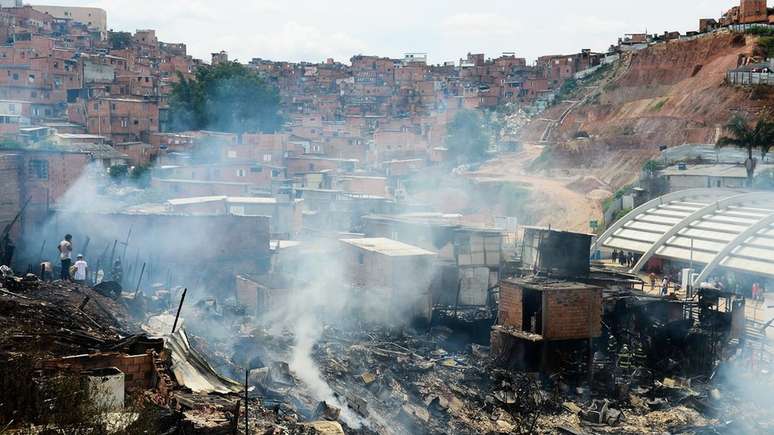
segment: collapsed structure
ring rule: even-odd
[[[154,253],[141,272],[126,272],[125,285],[105,281],[92,288],[6,274],[0,294],[0,319],[9,325],[0,336],[0,349],[10,357],[3,370],[15,370],[27,355],[35,354],[34,373],[25,374],[39,386],[54,385],[57,374],[75,376],[108,399],[94,402],[127,415],[143,414],[150,406],[170,414],[162,420],[151,420],[172,433],[231,433],[235,430],[325,433],[510,433],[517,430],[551,432],[682,430],[731,427],[717,419],[738,395],[732,383],[754,348],[756,364],[769,365],[768,343],[747,315],[747,300],[737,293],[698,284],[693,292],[659,296],[648,292],[648,285],[639,275],[592,260],[592,235],[525,226],[518,245],[511,246],[501,230],[460,225],[454,216],[410,214],[364,216],[366,237],[350,234],[331,239],[271,240],[266,218],[228,214],[178,215],[148,210],[125,214],[59,214],[57,222],[86,222],[93,238],[77,233],[74,240],[100,246],[118,229],[137,228],[120,241],[106,242],[104,264],[114,257],[131,258],[136,246],[149,246]],[[239,226],[250,237],[224,238],[217,232]],[[49,332],[28,329],[39,322],[51,322]],[[739,430],[767,428],[770,420],[765,419]],[[128,419],[125,427],[139,430],[142,419]],[[196,282],[185,291],[177,282]],[[42,344],[52,336],[53,347]]]

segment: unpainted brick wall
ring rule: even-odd
[[[0,230],[12,221],[20,209],[22,201],[21,196],[21,179],[23,159],[21,155],[11,154],[4,155],[0,154]],[[12,236],[16,236],[21,225],[15,225],[13,229]]]
[[[601,336],[602,302],[602,289],[567,289],[545,290],[543,297],[543,335],[546,340],[558,340],[581,339]]]
[[[514,327],[520,330],[523,330],[523,290],[515,284],[503,281],[500,289],[499,324]]]
[[[115,367],[125,374],[125,391],[131,392],[155,388],[156,384],[156,373],[152,354],[128,355],[117,353],[99,353],[95,354],[72,356],[46,362],[43,367],[54,369],[67,369],[77,372],[100,368]]]

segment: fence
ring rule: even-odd
[[[744,32],[751,29],[756,28],[767,28],[774,29],[774,25],[769,24],[765,23],[755,23],[751,24],[740,24],[727,26],[729,30],[736,32]]]
[[[739,85],[767,85],[774,86],[774,73],[763,73],[747,71],[729,71],[726,76],[728,83]]]

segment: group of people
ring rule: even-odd
[[[59,278],[64,281],[72,281],[83,284],[89,281],[90,268],[83,254],[78,254],[75,258],[75,263],[72,259],[73,246],[72,235],[67,234],[57,247],[59,254],[61,268]],[[123,277],[123,270],[121,260],[116,258],[113,263],[109,276],[106,278],[121,284]],[[50,262],[46,261],[41,264],[43,280],[47,276],[53,279],[54,267]],[[101,282],[105,277],[103,276],[104,272],[100,269],[98,260],[97,265],[97,270],[92,278],[95,284]]]
[[[666,273],[660,282],[659,287],[661,296],[667,296],[669,292],[670,287],[672,284],[672,278]],[[652,272],[649,274],[649,278],[651,290],[655,290],[656,286],[657,280],[656,274]]]
[[[85,260],[83,254],[77,254],[74,264],[72,260],[73,245],[72,240],[72,235],[67,234],[58,246],[61,266],[60,279],[64,281],[74,281],[78,283],[85,283],[88,276],[88,264]]]
[[[632,267],[637,263],[637,258],[634,253],[630,252],[627,253],[623,251],[614,250],[612,254],[612,258],[613,262],[617,262],[622,266]]]

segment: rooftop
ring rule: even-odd
[[[222,185],[245,186],[249,186],[249,183],[236,182],[218,181],[194,180],[182,179],[160,178],[154,178],[154,181],[158,182],[169,183],[194,184],[199,184]]]
[[[167,203],[174,206],[200,204],[223,201],[230,204],[277,204],[282,202],[272,197],[231,197],[223,195],[219,195],[217,196],[204,196],[200,197],[178,198],[168,200]],[[299,202],[303,200],[295,200],[295,202]]]
[[[166,202],[169,204],[175,206],[186,205],[201,204],[211,202],[222,201],[226,199],[226,196],[208,196],[204,197],[180,198],[171,199]]]
[[[514,284],[525,289],[539,291],[562,290],[580,290],[597,289],[597,287],[582,283],[537,277],[530,277],[528,278],[511,278],[502,280],[505,282]]]
[[[84,143],[74,143],[70,144],[60,144],[56,146],[63,151],[89,153],[95,158],[100,159],[129,159],[128,155],[120,152],[108,144]]]
[[[698,282],[703,282],[712,276],[718,268],[738,271],[774,278],[774,192],[750,192],[722,189],[690,189],[669,194],[644,204],[619,220],[599,237],[591,251],[601,248],[620,249],[644,254],[631,271],[636,274],[653,256],[702,266]]]
[[[394,257],[423,256],[435,256],[436,254],[418,247],[387,238],[362,238],[360,239],[342,239],[341,242],[364,250],[387,256]]]
[[[83,134],[61,133],[57,133],[56,136],[63,139],[102,139],[106,141],[107,137],[99,135]]]
[[[661,174],[668,176],[704,176],[734,178],[747,178],[747,173],[744,165],[728,164],[702,164],[690,165],[685,166],[686,169],[681,169],[675,165],[662,170]],[[774,169],[774,165],[766,165],[764,166],[759,166],[759,170],[765,170],[770,167]]]

